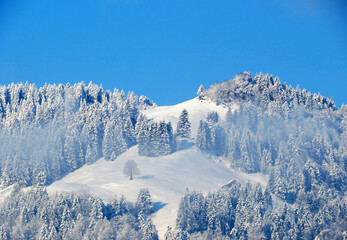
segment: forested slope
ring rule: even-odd
[[[1,185],[39,186],[48,185],[86,164],[92,164],[101,157],[113,161],[122,153],[141,160],[147,175],[138,182],[145,183],[148,176],[155,187],[156,176],[152,172],[177,172],[177,168],[151,171],[160,162],[162,167],[177,166],[166,162],[171,158],[182,156],[187,152],[195,152],[194,156],[203,156],[205,164],[198,163],[199,159],[191,160],[197,171],[207,165],[217,169],[225,165],[240,173],[267,175],[269,179],[266,187],[236,181],[207,195],[193,189],[186,190],[179,206],[176,226],[169,227],[165,239],[344,239],[347,235],[347,165],[347,106],[337,108],[331,99],[288,86],[272,76],[260,74],[253,77],[246,71],[227,81],[213,84],[207,89],[200,87],[197,98],[180,105],[151,109],[156,107],[148,98],[130,93],[126,97],[124,92],[116,90],[112,93],[94,84],[58,85],[46,85],[40,89],[28,84],[14,84],[0,88],[0,167]],[[129,215],[113,218],[111,205],[92,196],[84,197],[73,194],[49,198],[44,191],[35,192],[15,191],[0,208],[3,218],[11,216],[12,223],[1,222],[0,234],[16,239],[27,235],[37,237],[48,231],[63,239],[78,233],[85,238],[100,234],[101,239],[108,239],[109,234],[116,238],[127,232],[137,239],[145,236],[149,239],[156,239],[156,231],[151,222],[152,211],[144,215],[130,205]],[[66,221],[73,220],[73,228],[66,228],[56,219],[64,217],[63,210],[73,212],[77,215],[67,215]],[[46,222],[44,214],[39,213],[52,204],[57,206]],[[99,203],[100,220],[93,220],[94,201]],[[44,196],[34,201],[38,208],[26,205],[26,201],[32,201],[35,194]],[[194,111],[193,118],[189,119],[189,110],[180,110],[183,105]],[[207,182],[214,178],[221,180],[217,173],[212,173]],[[176,161],[182,164],[190,159],[184,156]],[[275,207],[273,203],[275,199],[283,203]],[[35,220],[41,222],[38,227],[32,226]],[[124,226],[125,218],[132,223]],[[18,220],[23,221],[16,227],[14,223]],[[121,167],[117,161],[111,166]],[[74,198],[80,198],[82,202],[75,202]],[[135,144],[134,150],[126,151]],[[168,156],[156,162],[163,155]],[[205,177],[196,173],[199,179]],[[190,132],[192,127],[198,132]],[[83,218],[76,217],[79,212]],[[118,189],[123,188],[115,183]],[[150,165],[145,164],[146,158]]]
[[[22,186],[41,185],[47,185],[85,164],[91,164],[102,156],[112,161],[122,152],[136,144],[135,128],[136,120],[141,110],[155,106],[149,99],[143,96],[139,98],[132,92],[125,96],[124,92],[115,89],[113,93],[101,87],[91,83],[86,87],[83,82],[73,86],[69,85],[46,85],[38,89],[32,84],[15,84],[0,87],[0,168],[1,184],[7,186],[16,183]]]
[[[230,167],[248,173],[262,173],[271,176],[265,191],[255,186],[234,186],[230,189],[216,192],[206,197],[196,192],[189,193],[182,199],[178,216],[176,233],[167,233],[175,237],[185,231],[191,237],[239,239],[313,239],[319,235],[319,239],[342,239],[346,237],[347,195],[347,165],[347,109],[345,105],[337,109],[332,101],[319,95],[309,93],[305,90],[295,89],[279,82],[277,78],[260,74],[253,78],[249,73],[242,73],[232,80],[213,85],[207,90],[200,88],[198,97],[202,100],[210,100],[227,107],[237,102],[240,107],[235,111],[228,111],[225,121],[215,113],[210,113],[207,118],[200,121],[196,143],[200,150],[211,155],[223,157]],[[287,204],[284,209],[271,209],[271,194],[281,199]],[[196,206],[201,206],[198,211]]]

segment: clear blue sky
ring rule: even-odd
[[[239,72],[248,71],[253,74],[261,72],[279,76],[280,80],[295,87],[297,84],[311,92],[319,92],[326,97],[332,97],[338,106],[347,102],[347,5],[345,0],[176,0],[36,0],[29,1],[18,0],[0,0],[0,84],[8,84],[12,82],[29,82],[41,86],[45,83],[73,83],[83,81],[87,83],[91,81],[111,90],[116,88],[148,96],[159,105],[175,104],[195,97],[200,83],[207,87],[212,83],[229,79]]]

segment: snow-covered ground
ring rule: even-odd
[[[237,172],[226,167],[221,159],[211,158],[206,154],[199,152],[194,145],[194,140],[182,140],[180,151],[167,156],[155,157],[149,157],[139,156],[137,146],[130,149],[121,155],[114,161],[107,161],[101,159],[91,165],[86,165],[49,186],[47,190],[51,193],[67,191],[75,191],[92,193],[101,197],[106,200],[111,200],[116,194],[119,198],[123,194],[129,201],[136,201],[137,195],[141,188],[148,188],[150,192],[157,211],[152,218],[162,239],[169,225],[175,227],[175,221],[180,200],[184,193],[186,188],[200,191],[206,194],[210,191],[214,191],[234,179],[243,184],[249,181],[259,182],[266,185],[267,178],[261,175],[251,175]],[[192,135],[196,136],[199,120],[205,118],[209,112],[217,111],[221,119],[224,119],[227,109],[223,107],[207,101],[201,101],[196,98],[177,105],[160,107],[155,108],[143,111],[149,119],[171,121],[175,130],[175,128],[180,114],[183,109],[187,109],[192,128]],[[123,173],[123,169],[124,165],[127,160],[135,160],[141,172],[134,180],[130,181]],[[233,110],[238,107],[234,105]]]
[[[243,184],[249,181],[258,182],[265,186],[268,180],[266,176],[259,174],[247,174],[238,172],[226,167],[222,158],[211,157],[207,154],[198,151],[195,146],[193,139],[181,141],[181,146],[179,151],[167,156],[155,157],[149,157],[139,156],[137,145],[120,155],[115,161],[107,161],[101,159],[90,165],[86,165],[79,169],[69,174],[60,180],[47,187],[48,193],[65,192],[82,192],[91,193],[101,197],[107,201],[111,200],[115,195],[119,197],[123,195],[129,200],[135,202],[137,198],[138,193],[141,188],[149,188],[156,211],[152,218],[157,228],[160,237],[163,238],[168,226],[175,227],[175,221],[180,200],[184,194],[186,188],[203,192],[204,194],[216,190],[234,179]],[[193,137],[195,137],[200,119],[204,119],[209,112],[217,111],[221,119],[224,119],[227,109],[223,107],[207,101],[201,101],[196,98],[177,105],[171,106],[158,107],[148,110],[143,111],[149,119],[171,121],[175,130],[175,128],[180,114],[183,109],[187,110],[191,124]],[[123,169],[124,165],[127,160],[135,160],[141,173],[131,181],[123,173]],[[0,190],[0,202],[11,193],[11,187]],[[231,110],[238,109],[236,105]]]
[[[147,119],[152,119],[157,121],[164,120],[167,122],[171,122],[174,129],[176,129],[177,122],[181,113],[183,109],[187,109],[189,116],[189,120],[191,123],[192,136],[195,137],[197,132],[198,127],[200,119],[205,119],[208,113],[215,111],[219,114],[220,119],[224,120],[226,113],[228,109],[222,106],[218,106],[214,103],[207,100],[199,100],[198,98],[194,98],[194,99],[186,101],[182,103],[176,105],[170,106],[165,106],[157,107],[152,109],[144,110],[143,113],[149,118]],[[235,105],[231,107],[232,112],[239,107]]]
[[[152,199],[158,211],[154,215],[153,219],[161,237],[165,234],[168,225],[174,226],[178,207],[181,198],[184,194],[186,188],[194,190],[198,190],[204,193],[215,190],[235,179],[242,184],[253,179],[253,175],[242,174],[232,171],[225,166],[212,160],[205,154],[199,152],[191,142],[186,142],[186,149],[167,156],[155,157],[144,157],[138,155],[137,146],[133,147],[113,161],[106,161],[102,159],[91,165],[86,165],[48,187],[50,193],[69,191],[88,192],[100,196],[106,200],[111,200],[114,195],[120,196],[123,195],[130,201],[136,201],[137,195],[141,188],[148,188],[152,196]],[[127,160],[135,160],[141,172],[142,173],[131,181],[123,173],[123,166]]]

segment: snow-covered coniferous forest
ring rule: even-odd
[[[132,92],[127,94],[116,89],[112,92],[94,84],[48,85],[38,88],[32,84],[14,84],[0,87],[0,239],[253,239],[347,239],[347,106],[337,108],[332,100],[307,90],[288,86],[276,77],[260,74],[252,75],[244,71],[231,80],[213,84],[209,88],[199,87],[196,98],[173,106],[158,106],[145,96],[137,96]]]

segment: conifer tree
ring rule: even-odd
[[[205,121],[201,120],[200,120],[197,134],[196,145],[199,150],[204,151],[210,150],[211,145],[212,141],[211,136],[211,132],[209,126]]]
[[[123,131],[123,136],[127,145],[127,148],[129,148],[135,145],[136,144],[136,140],[135,131],[133,124],[130,117],[128,117],[125,121]]]
[[[197,93],[199,100],[203,100],[205,97],[205,90],[202,84],[201,84],[199,88]]]
[[[122,134],[122,130],[120,130],[119,126],[109,121],[106,125],[105,130],[102,149],[103,149],[103,155],[106,160],[113,160],[127,149],[127,145],[124,139]]]
[[[165,122],[161,122],[159,123],[158,134],[158,155],[162,156],[163,155],[167,155],[171,153],[171,144],[170,146],[172,135],[170,137],[167,124]]]
[[[148,189],[141,189],[138,195],[136,203],[136,208],[138,212],[144,214],[148,215],[154,212],[154,209],[150,194]]]
[[[146,240],[158,240],[158,233],[156,229],[154,224],[152,223],[151,219],[144,216],[140,213],[139,219],[140,225],[141,239]]]
[[[180,116],[177,124],[176,135],[179,137],[185,138],[189,138],[191,135],[191,124],[189,121],[189,117],[188,113],[186,109],[183,109]]]

